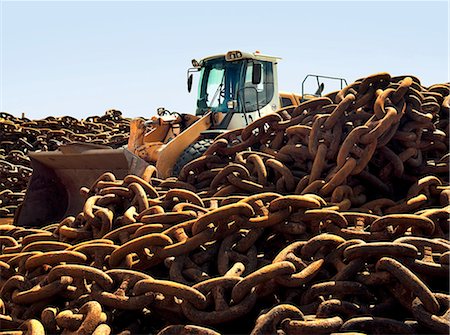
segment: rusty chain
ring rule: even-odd
[[[27,153],[37,151],[52,151],[57,149],[60,145],[73,142],[81,142],[111,146],[117,148],[127,143],[129,132],[129,119],[123,118],[120,111],[114,110],[109,110],[102,116],[92,116],[85,119],[79,120],[69,116],[55,117],[49,117],[39,120],[30,120],[26,118],[19,118],[7,113],[0,113],[0,218],[12,218],[18,206],[22,201],[32,172],[31,165]]]

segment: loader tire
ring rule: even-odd
[[[213,143],[214,139],[202,139],[196,142],[195,142],[186,148],[182,153],[174,166],[172,174],[177,177],[181,170],[186,164],[195,159],[201,156],[209,147]]]

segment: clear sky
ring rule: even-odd
[[[281,90],[299,92],[302,78],[309,73],[346,77],[349,82],[376,72],[387,71],[393,75],[412,74],[420,78],[424,86],[449,81],[449,2],[415,1],[387,2],[340,1],[238,2],[106,2],[31,2],[1,1],[1,36],[2,41],[1,109],[19,117],[23,111],[28,118],[67,115],[83,118],[92,115],[101,115],[105,110],[113,108],[121,110],[125,116],[153,116],[157,107],[163,106],[170,110],[187,113],[194,113],[196,88],[188,95],[186,87],[186,71],[192,59],[236,49],[252,52],[256,50],[284,58],[279,64],[279,86]]]

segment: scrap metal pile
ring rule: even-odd
[[[450,258],[449,225],[450,202],[449,171],[449,84],[422,87],[417,78],[378,74],[359,80],[338,92],[306,102],[292,110],[279,112],[256,121],[244,129],[228,132],[215,141],[205,154],[182,169],[179,178],[158,179],[152,167],[141,177],[130,175],[121,180],[106,172],[93,184],[80,190],[86,201],[81,213],[41,228],[26,228],[0,224],[0,325],[5,334],[231,334],[448,334],[450,325],[449,266]]]
[[[57,149],[60,145],[73,142],[80,142],[104,145],[116,148],[127,143],[129,132],[129,120],[122,117],[120,111],[110,110],[102,116],[93,116],[81,121],[69,116],[59,117],[50,117],[40,120],[30,120],[26,118],[18,118],[6,113],[0,113],[0,218],[13,217],[18,205],[22,202],[28,182],[32,172],[27,152],[42,151],[52,151]]]

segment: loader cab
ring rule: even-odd
[[[243,127],[264,115],[275,112],[280,106],[278,95],[277,77],[276,66],[278,57],[264,56],[258,53],[249,54],[238,51],[231,51],[226,54],[208,57],[198,62],[193,61],[194,68],[188,69],[188,91],[192,85],[192,72],[200,72],[196,108],[196,116],[202,116],[209,111],[223,113],[225,115],[219,128],[232,129]]]

